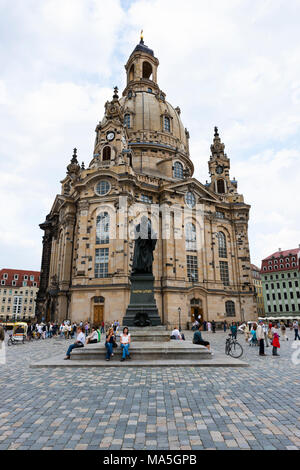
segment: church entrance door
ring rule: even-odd
[[[191,322],[193,322],[196,320],[201,324],[202,324],[204,320],[203,317],[203,311],[202,307],[191,306]],[[200,320],[198,317],[200,314]]]
[[[104,306],[102,305],[95,305],[94,308],[94,324],[100,326],[103,320],[104,312]]]

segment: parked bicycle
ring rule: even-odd
[[[238,358],[242,356],[243,354],[243,349],[242,347],[235,337],[233,339],[232,334],[229,334],[229,336],[226,340],[225,349],[225,354],[229,355],[235,358]]]

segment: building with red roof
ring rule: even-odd
[[[0,320],[28,320],[35,317],[35,301],[40,283],[40,271],[22,270],[4,268],[0,270]]]

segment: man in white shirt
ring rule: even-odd
[[[68,350],[66,354],[65,360],[70,359],[70,356],[73,349],[76,348],[83,347],[85,343],[86,338],[82,328],[80,327],[77,328],[78,332],[77,338],[75,343],[69,346]]]
[[[174,329],[171,334],[171,339],[182,340],[184,340],[185,339],[183,333],[182,335],[176,325],[174,328]]]
[[[178,326],[175,326],[171,334],[171,338],[173,339],[180,340],[181,338],[181,336],[178,328],[176,327]]]
[[[264,349],[264,342],[265,336],[264,332],[263,323],[262,321],[259,321],[259,324],[256,331],[256,336],[259,343],[259,355],[261,356],[265,356]]]

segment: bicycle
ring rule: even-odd
[[[243,354],[243,349],[236,339],[237,338],[232,338],[232,334],[229,334],[229,336],[226,340],[225,349],[225,354],[228,355],[233,356],[231,357],[237,358],[241,357]]]

